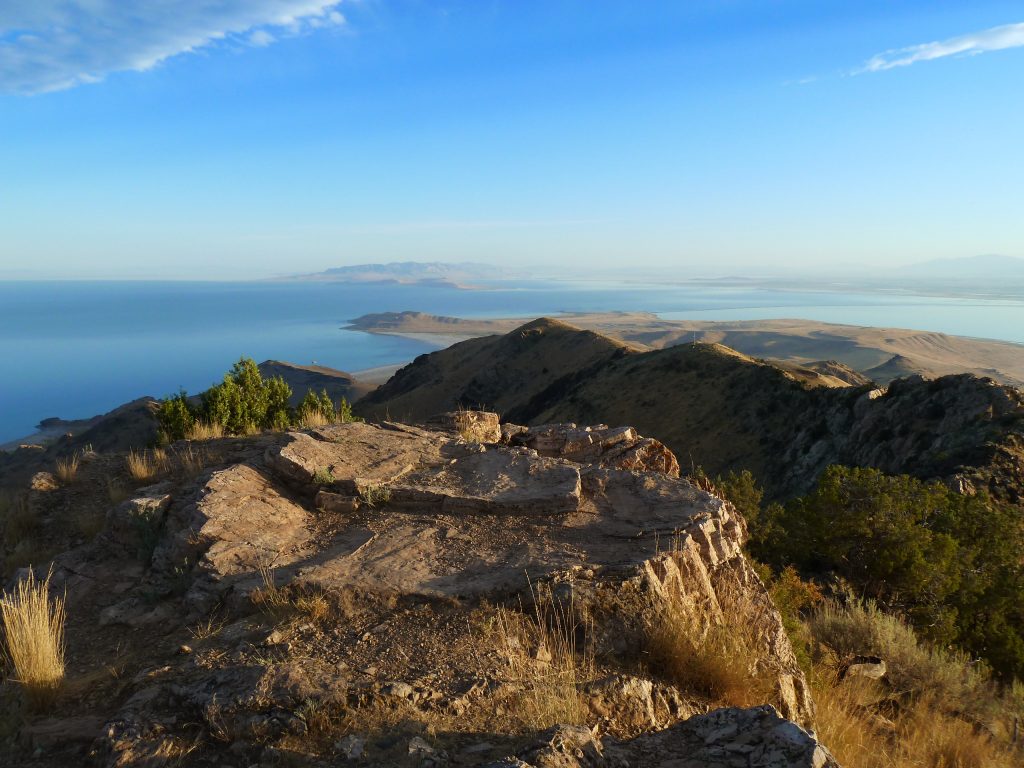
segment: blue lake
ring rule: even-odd
[[[434,347],[413,340],[341,330],[348,320],[370,312],[412,310],[467,317],[552,315],[561,312],[625,310],[654,312],[666,317],[704,320],[794,318],[854,324],[912,328],[1024,343],[1024,302],[926,297],[880,293],[781,290],[721,284],[641,285],[606,283],[523,283],[492,290],[471,291],[433,287],[312,283],[91,282],[0,282],[0,444],[32,432],[40,419],[51,416],[83,419],[143,395],[164,396],[182,387],[193,393],[213,384],[238,357],[274,358],[307,365],[312,362],[351,371],[406,361]]]

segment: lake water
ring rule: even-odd
[[[370,312],[412,310],[467,317],[536,316],[570,312],[622,310],[655,312],[667,318],[700,320],[798,318],[831,322],[911,328],[1024,343],[1024,302],[926,297],[871,293],[780,290],[740,285],[628,285],[608,283],[553,284],[523,283],[482,291],[395,285],[353,285],[320,283],[66,282],[0,282],[0,443],[31,433],[41,419],[51,416],[84,419],[142,395],[165,396],[181,387],[196,393],[216,381],[242,355],[261,361],[272,358],[303,364],[316,363],[350,371],[407,361],[434,348],[418,341],[341,330],[346,321]]]

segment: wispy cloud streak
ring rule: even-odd
[[[293,36],[319,28],[344,24],[344,18],[338,10],[341,0],[191,0],[171,3],[164,0],[29,0],[25,2],[0,2],[0,93],[35,93],[60,90],[98,81],[117,71],[146,71],[172,56],[195,51],[225,40],[256,46],[266,46],[283,36]]]
[[[886,51],[871,58],[853,74],[883,71],[951,56],[971,56],[989,52],[1024,46],[1024,23],[1016,23],[992,28],[982,31],[939,41]]]

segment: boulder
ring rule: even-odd
[[[563,458],[579,463],[585,463],[634,471],[656,472],[678,478],[680,471],[678,461],[673,453],[659,441],[641,436],[631,427],[610,428],[605,425],[579,427],[573,423],[563,423],[520,428],[507,425],[502,429],[508,444],[529,447],[541,455]]]
[[[450,434],[471,442],[488,443],[496,443],[502,440],[503,434],[499,415],[491,412],[470,410],[461,410],[434,415],[423,423],[425,429]]]

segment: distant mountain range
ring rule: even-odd
[[[435,285],[457,287],[465,287],[476,281],[492,281],[513,278],[514,274],[493,265],[469,262],[456,263],[436,262],[410,262],[397,262],[361,264],[331,268],[322,272],[292,276],[284,279],[291,280],[357,283],[379,283]]]

